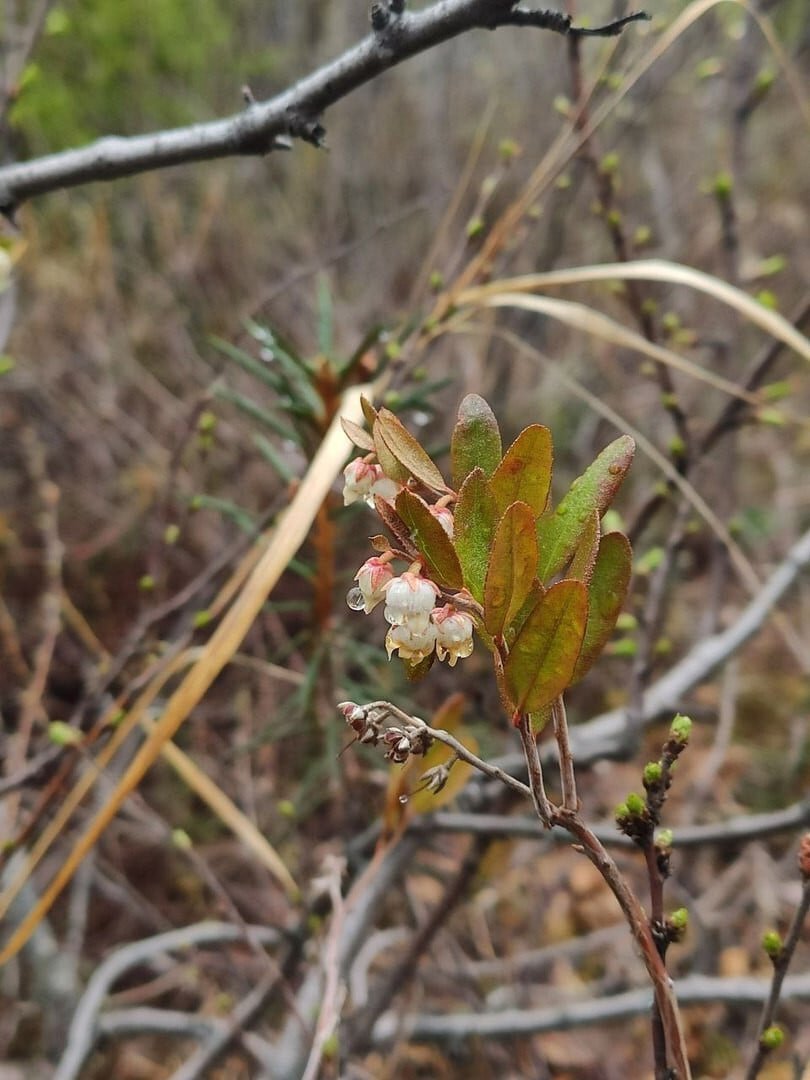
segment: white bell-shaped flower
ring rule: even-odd
[[[395,577],[390,562],[375,556],[368,559],[359,569],[355,577],[364,602],[363,609],[366,613],[370,613],[385,597],[387,584]]]
[[[428,619],[424,625],[418,624],[405,624],[393,625],[388,632],[385,643],[389,660],[394,652],[398,650],[401,659],[419,662],[423,660],[432,653],[436,643],[437,628]]]
[[[438,587],[431,581],[407,570],[400,576],[390,581],[386,587],[384,617],[393,626],[409,626],[414,630],[425,629],[430,621],[430,614],[434,607],[439,593]]]
[[[431,618],[436,628],[436,650],[439,661],[447,659],[451,667],[455,666],[458,659],[467,657],[472,653],[474,645],[473,640],[474,623],[470,616],[449,604],[433,610]]]

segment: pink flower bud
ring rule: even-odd
[[[428,621],[424,626],[415,626],[403,624],[392,626],[387,634],[385,643],[389,660],[394,652],[398,650],[401,659],[419,662],[432,653],[436,642],[436,627]]]
[[[386,620],[394,626],[407,625],[415,629],[423,629],[428,626],[431,612],[439,595],[439,588],[431,581],[408,571],[390,581],[386,587],[386,606],[384,612]]]
[[[352,460],[344,470],[344,483],[343,494],[344,506],[363,500],[373,506],[372,488],[383,476],[381,467],[377,464],[370,463],[359,457]]]
[[[385,597],[386,587],[395,576],[389,562],[375,556],[368,559],[359,569],[355,577],[364,602],[363,610],[369,614]]]
[[[473,634],[474,625],[471,617],[457,609],[451,604],[433,610],[431,617],[437,632],[436,645],[437,657],[441,661],[447,658],[450,666],[454,667],[458,659],[468,657],[474,649]]]

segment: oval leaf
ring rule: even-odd
[[[566,579],[552,586],[539,601],[528,617],[514,643],[505,665],[505,681],[516,712],[538,713],[564,691],[571,681],[581,646],[586,624],[588,604],[586,587],[580,581]]]
[[[384,408],[379,410],[374,427],[374,441],[379,455],[379,445],[383,444],[385,448],[408,474],[419,480],[428,488],[438,493],[445,493],[449,490],[440,471],[421,445],[390,410]],[[381,458],[380,463],[388,476],[401,482],[400,477],[390,474]]]
[[[600,517],[598,511],[594,510],[585,526],[581,535],[579,544],[565,576],[583,581],[587,586],[590,581],[599,549],[600,537]]]
[[[487,477],[491,476],[501,459],[502,448],[500,432],[496,418],[487,402],[480,395],[470,394],[463,399],[459,408],[458,417],[451,439],[451,457],[453,482],[457,490],[476,467],[480,468]]]
[[[376,448],[370,433],[351,420],[346,418],[341,418],[341,424],[344,432],[349,439],[355,446],[368,452],[374,452]]]
[[[612,532],[602,538],[588,590],[589,602],[588,617],[582,646],[571,682],[579,681],[589,670],[608,642],[625,601],[630,581],[632,565],[632,550],[629,540],[622,533]]]
[[[396,510],[398,515],[409,530],[410,538],[422,557],[427,575],[440,586],[452,589],[461,589],[463,585],[463,577],[458,557],[449,537],[440,523],[423,500],[408,489],[402,489],[396,499]]]
[[[575,480],[555,511],[544,515],[537,521],[537,530],[539,554],[538,575],[544,583],[562,570],[571,559],[579,546],[584,532],[589,528],[592,514],[596,510],[601,518],[616,494],[632,461],[635,450],[635,441],[625,434],[605,448],[582,476]]]
[[[535,525],[535,515],[530,507],[522,502],[515,502],[508,507],[497,527],[492,545],[484,589],[484,618],[486,629],[493,637],[501,635],[525,602],[534,580],[537,563],[537,545]]]
[[[553,456],[551,433],[547,427],[536,424],[523,429],[507,451],[490,480],[499,512],[503,513],[508,506],[517,501],[525,502],[533,511],[535,519],[546,507],[550,488]]]
[[[497,523],[497,514],[494,498],[482,468],[475,468],[469,474],[461,487],[454,514],[454,532],[453,543],[462,569],[465,586],[479,603],[484,603],[484,586],[492,541]]]

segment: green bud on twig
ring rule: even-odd
[[[772,1025],[763,1032],[760,1038],[760,1043],[763,1048],[767,1050],[774,1050],[781,1046],[785,1038],[783,1030],[776,1025]]]
[[[649,788],[659,783],[662,777],[663,769],[660,762],[650,762],[645,765],[643,772],[643,781],[645,788]]]
[[[783,946],[781,935],[775,930],[768,930],[763,934],[762,941],[762,946],[767,955],[774,961],[778,960],[782,952]]]
[[[688,716],[677,714],[672,723],[670,730],[670,738],[684,745],[688,743],[691,733],[692,721]]]

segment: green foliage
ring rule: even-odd
[[[34,60],[25,67],[10,116],[13,124],[36,151],[56,150],[88,141],[103,134],[133,134],[158,127],[185,124],[216,116],[223,107],[238,108],[234,90],[242,79],[271,73],[278,65],[277,49],[260,42],[255,49],[238,52],[230,47],[234,32],[232,8],[225,0],[147,0],[138,4],[107,0],[65,0],[50,9]]]
[[[440,610],[429,611],[430,593],[422,614],[392,606],[386,585],[386,616],[396,629],[396,645],[411,677],[421,677],[433,663],[431,633],[441,658],[445,647],[438,640],[444,620],[457,611],[474,622],[484,645],[490,650],[504,706],[513,718],[526,713],[537,732],[549,721],[553,704],[570,684],[582,678],[608,643],[625,599],[630,579],[632,555],[628,539],[618,531],[601,536],[601,521],[628,470],[634,451],[634,441],[625,435],[606,448],[564,496],[555,512],[549,507],[553,454],[550,431],[537,423],[524,429],[502,456],[498,423],[484,399],[470,394],[461,404],[451,443],[452,472],[458,493],[449,488],[428,453],[388,409],[364,408],[371,435],[354,425],[344,425],[348,435],[368,456],[352,468],[373,480],[373,468],[401,487],[393,502],[376,494],[374,504],[398,546],[391,547],[384,538],[373,546],[384,554],[388,575],[392,559],[409,561],[409,588],[416,589],[420,574],[438,586]],[[370,611],[383,597],[370,595],[368,583],[361,606]],[[468,656],[473,644],[469,643],[459,655]]]

